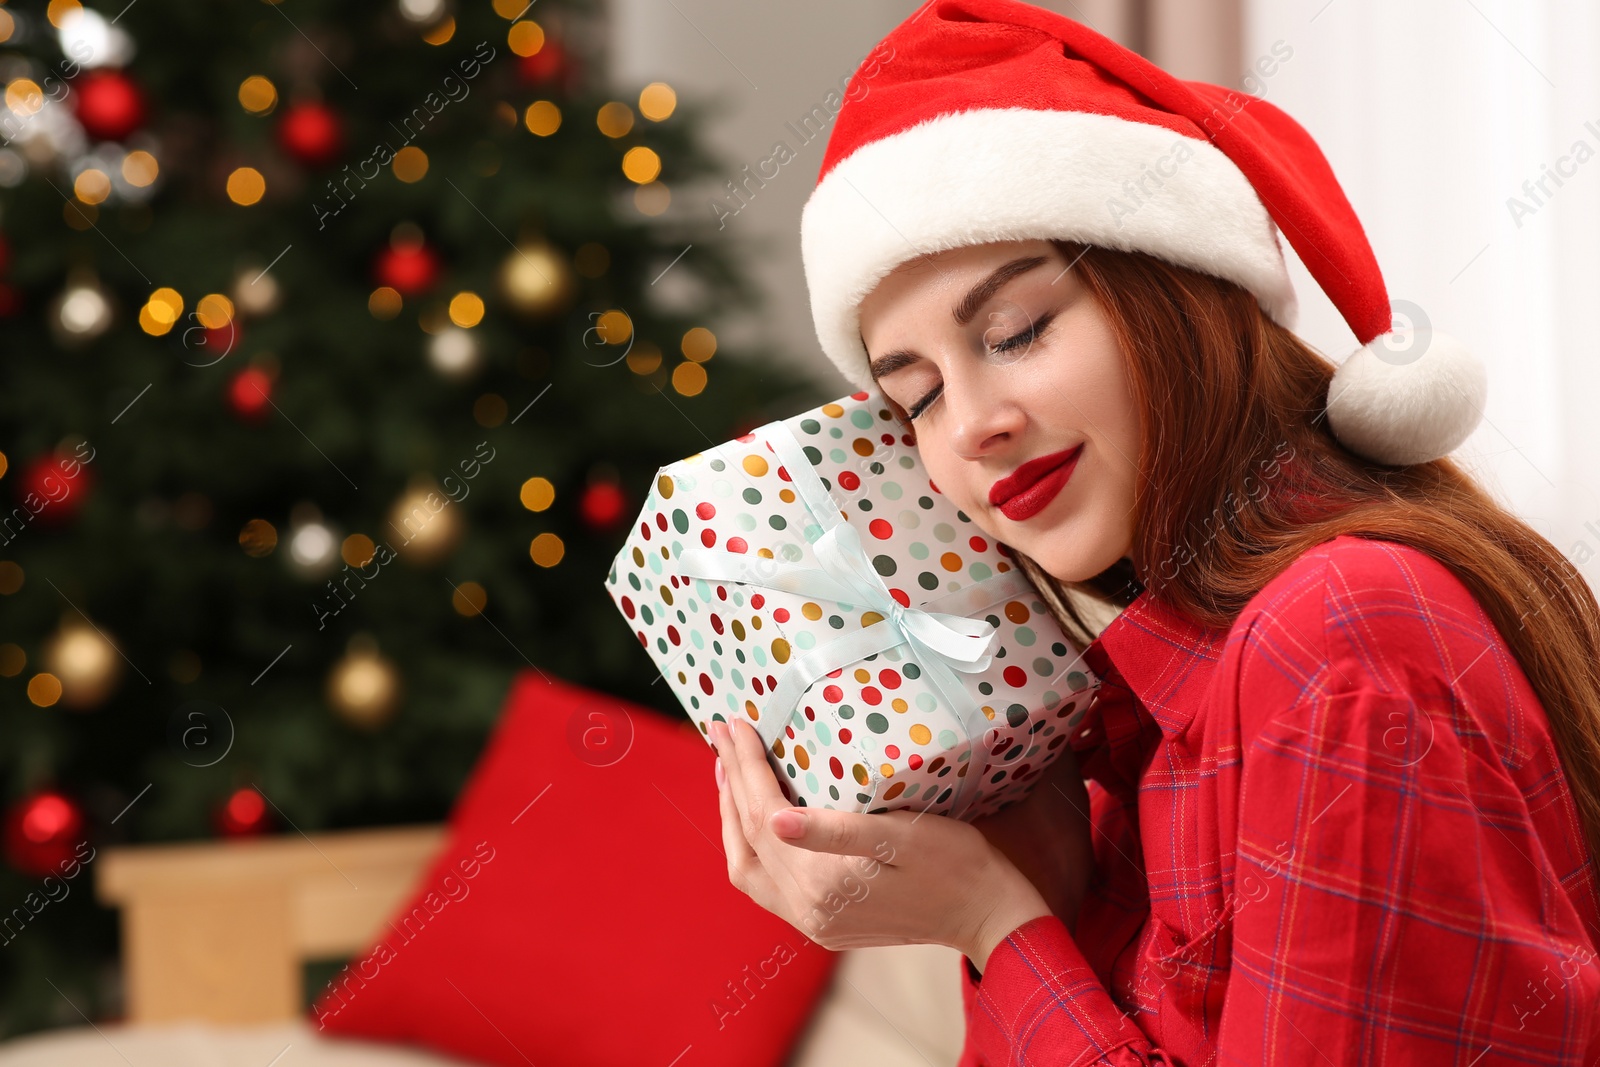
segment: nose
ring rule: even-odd
[[[1020,399],[1006,382],[1007,375],[990,373],[994,368],[971,361],[953,360],[946,366],[944,392],[939,401],[945,405],[945,421],[949,428],[949,444],[953,452],[964,458],[979,459],[1008,444],[1024,428],[1026,413]]]

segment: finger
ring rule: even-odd
[[[759,862],[744,833],[739,811],[736,807],[730,789],[724,784],[718,788],[724,850],[730,870]]]
[[[741,817],[740,826],[744,826],[743,817],[746,810],[744,799],[743,785],[739,765],[739,753],[731,738],[728,728],[729,723],[713,721],[709,727],[710,736],[720,758],[725,778],[725,790],[730,797],[736,813]]]
[[[903,827],[908,821],[902,812],[871,814],[820,808],[792,808],[775,812],[768,824],[781,842],[815,852],[868,858],[892,865],[904,841]]]
[[[761,844],[759,839],[766,813],[774,810],[761,780],[765,777],[770,788],[775,789],[776,785],[766,764],[764,751],[754,728],[736,721],[721,724],[721,738],[719,749],[723,759],[725,774],[750,845],[759,852]],[[787,807],[787,801],[780,799],[780,803]]]
[[[780,810],[790,806],[779,785],[767,756],[765,744],[752,724],[741,720],[735,720],[729,725],[731,745],[736,755],[735,763],[739,777],[739,797],[741,806],[748,810],[755,806],[764,811]]]

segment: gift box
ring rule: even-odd
[[[1096,692],[1098,681],[1007,549],[996,543],[938,490],[880,391],[869,389],[759,428],[744,436],[658,469],[640,516],[606,578],[607,591],[704,737],[712,721],[744,718],[758,731],[787,799],[795,804],[872,813],[902,808],[972,819],[1021,797],[1060,751]]]

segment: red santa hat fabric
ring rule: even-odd
[[[1434,331],[1394,325],[1385,283],[1364,231],[1321,151],[1302,126],[1269,102],[1223,87],[1174,77],[1127,48],[1064,16],[1015,0],[929,0],[884,39],[838,112],[816,186],[802,214],[802,251],[815,326],[824,352],[854,386],[871,382],[859,331],[858,305],[895,266],[926,253],[991,241],[1053,237],[1153,256],[1235,282],[1253,294],[1272,319],[1292,329],[1297,307],[1279,240],[1286,238],[1364,346],[1340,367],[1329,393],[1329,424],[1345,446],[1380,463],[1415,463],[1445,455],[1464,440],[1480,419],[1487,384],[1482,365],[1457,343]]]

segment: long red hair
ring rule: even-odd
[[[1232,283],[1141,254],[1054,242],[1106,312],[1129,367],[1132,396],[1145,416],[1136,493],[1131,575],[1125,565],[1083,583],[1059,583],[1024,556],[1019,561],[1071,634],[1086,642],[1095,634],[1073,602],[1085,595],[1118,606],[1144,588],[1201,624],[1227,629],[1252,597],[1307,550],[1344,533],[1413,545],[1448,567],[1474,595],[1511,649],[1543,705],[1594,862],[1600,863],[1600,606],[1581,574],[1550,542],[1488,495],[1450,458],[1396,468],[1367,461],[1340,446],[1322,415],[1334,364],[1262,312],[1254,296]]]

